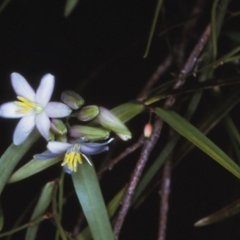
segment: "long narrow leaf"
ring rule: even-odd
[[[13,183],[22,180],[35,174],[55,164],[64,158],[61,156],[57,156],[59,157],[51,158],[53,159],[43,160],[33,159],[14,172],[10,177],[8,181],[8,183]]]
[[[158,18],[160,11],[163,1],[164,0],[158,0],[157,3],[157,4],[154,15],[151,27],[148,39],[147,45],[143,58],[146,58],[148,54],[152,41],[156,26]]]
[[[239,214],[240,210],[240,199],[239,199],[235,201],[234,202],[229,204],[223,208],[215,212],[210,215],[199,220],[193,225],[196,227],[200,227],[212,224],[218,222],[219,222],[234,215]]]
[[[111,110],[121,121],[125,123],[143,111],[145,108],[143,104],[136,102],[128,102],[123,104],[122,104]]]
[[[23,144],[17,146],[13,144],[10,145],[6,151],[5,151],[0,160],[0,195],[10,175],[17,164],[21,159],[23,156],[29,149],[32,145],[40,136],[36,129],[34,130]]]
[[[66,3],[64,11],[64,17],[69,17],[69,16],[75,8],[77,5],[79,1],[80,0],[66,0]]]
[[[213,49],[213,59],[216,59],[217,53],[217,36],[216,31],[217,33],[216,28],[216,11],[218,4],[219,0],[215,0],[213,3],[211,14],[211,27],[212,32],[211,36]]]
[[[112,229],[110,224],[108,214],[104,202],[101,192],[96,173],[94,167],[89,165],[87,162],[84,162],[79,168],[77,172],[72,174],[73,183],[80,203],[86,218],[91,231],[92,236],[94,240],[114,240]]]
[[[237,127],[230,116],[226,116],[223,122],[226,129],[226,133],[228,134],[231,144],[232,147],[236,155],[236,157],[238,160],[238,165],[240,162],[240,147],[239,149],[240,143],[240,135]]]
[[[186,138],[196,146],[199,148],[224,167],[234,175],[239,178],[240,178],[240,167],[229,157],[218,147],[208,138],[196,128],[175,112],[158,108],[154,110],[156,114],[166,122],[175,130],[180,134]]]
[[[210,111],[206,112],[202,119],[201,118],[198,125],[198,129],[205,135],[219,123],[233,108],[237,104],[238,104],[240,100],[239,96],[240,92],[239,89],[235,89],[237,90],[233,92],[231,92],[227,95],[220,101],[215,105],[212,107]],[[185,141],[181,145],[179,149],[176,154],[177,154],[178,158],[177,162],[178,162],[195,146],[190,143],[191,142]]]
[[[107,207],[108,214],[111,219],[116,212],[124,195],[126,188],[126,186],[119,191],[109,203]],[[88,226],[75,238],[78,240],[90,240],[92,239],[90,230]]]
[[[0,232],[2,230],[4,223],[4,218],[2,205],[0,203]]]
[[[52,192],[54,184],[54,182],[48,182],[44,187],[42,191],[38,201],[34,210],[31,217],[31,220],[33,220],[39,217],[44,214],[51,201]],[[37,231],[39,227],[39,225],[35,225],[33,226],[29,226],[29,228],[27,230],[25,240],[34,240],[36,237]]]

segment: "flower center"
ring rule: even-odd
[[[43,108],[38,104],[30,101],[27,99],[20,96],[17,96],[17,99],[20,101],[15,101],[15,104],[21,107],[21,108],[16,111],[19,113],[23,113],[25,114],[31,111],[33,111],[37,114],[42,112]]]
[[[61,164],[62,166],[67,164],[69,170],[76,172],[77,170],[77,163],[82,164],[82,159],[80,151],[80,144],[75,144],[70,148],[68,149],[65,155],[63,163]]]

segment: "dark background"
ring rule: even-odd
[[[53,99],[58,101],[62,90],[74,90],[83,96],[87,104],[95,104],[102,105],[110,109],[120,104],[136,98],[142,88],[157,67],[168,53],[168,48],[164,37],[155,37],[148,58],[142,59],[155,8],[157,2],[148,0],[136,1],[101,1],[81,0],[68,18],[63,17],[65,1],[49,0],[19,0],[11,2],[0,14],[0,56],[1,102],[12,101],[15,95],[11,87],[9,76],[11,72],[19,72],[36,88],[42,76],[46,73],[52,73],[56,78],[56,87],[54,92]],[[240,218],[237,216],[220,223],[201,228],[193,228],[194,222],[226,205],[239,197],[239,181],[220,166],[198,150],[194,150],[178,167],[173,170],[169,220],[167,239],[178,240],[193,240],[211,239],[232,240],[240,238]],[[7,187],[1,199],[5,216],[5,230],[9,229],[23,210],[45,183],[59,176],[59,170],[56,166],[38,175]],[[157,235],[159,211],[159,194],[157,188],[142,205],[136,210],[131,209],[119,239],[134,240],[157,239]],[[106,201],[110,200],[129,179],[137,159],[138,152],[117,166],[113,173],[107,173],[102,180],[102,186]],[[164,11],[165,15],[161,17],[157,26],[158,33],[166,26],[171,26],[184,21],[188,18],[188,14],[198,1],[176,0],[167,0],[164,4]],[[199,22],[194,31],[194,35],[189,37],[189,44],[185,54],[188,55],[206,25],[210,21],[211,1],[202,1],[204,6]],[[0,119],[1,127],[1,152],[5,150],[11,142],[13,130],[17,120]],[[63,225],[68,231],[72,231],[77,218],[78,202],[71,197],[72,208],[66,207]],[[169,43],[173,44],[180,40],[181,28],[177,28],[169,34]],[[128,126],[138,134],[139,129],[148,118],[144,116]],[[225,144],[217,133],[223,129],[220,125],[210,136],[218,144],[224,148]],[[48,233],[53,232],[53,226],[45,224],[45,232],[40,230],[39,239],[50,239]],[[23,162],[28,160],[35,152],[44,150],[45,142],[40,142]],[[176,73],[180,70],[176,63],[163,78],[170,79],[171,72]],[[121,143],[118,152],[128,146],[139,137],[135,135],[129,143]],[[232,1],[230,8],[235,10],[240,9],[238,1]],[[70,177],[66,175],[66,187],[72,189]],[[23,239],[21,232],[16,239]]]

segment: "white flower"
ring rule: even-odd
[[[62,164],[60,165],[64,166],[64,168],[65,172],[69,173],[76,172],[77,170],[77,163],[82,164],[82,157],[85,158],[90,165],[92,165],[90,161],[86,155],[84,154],[90,155],[94,155],[108,150],[109,148],[108,146],[110,142],[111,142],[115,139],[112,138],[107,141],[100,143],[87,142],[83,142],[81,138],[77,140],[72,143],[68,143],[62,142],[52,141],[48,143],[47,148],[50,152],[51,153],[44,153],[35,155],[34,158],[40,160],[47,160],[57,156],[64,155],[64,159]]]
[[[53,75],[49,74],[44,75],[41,80],[40,84],[36,92],[31,87],[23,76],[17,73],[11,73],[11,82],[15,92],[16,92],[18,101],[13,102],[9,102],[1,105],[0,110],[0,116],[7,118],[21,118],[14,132],[13,137],[13,143],[17,145],[21,144],[29,135],[36,125],[37,128],[41,135],[46,139],[48,139],[50,126],[50,122],[49,118],[59,118],[67,116],[71,113],[71,109],[66,105],[62,103],[58,102],[49,102],[53,91],[55,80]]]

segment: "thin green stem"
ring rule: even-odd
[[[59,182],[59,186],[58,199],[58,209],[59,215],[58,213],[59,219],[60,222],[62,217],[62,212],[63,198],[63,194],[64,190],[63,186],[64,182],[65,172],[63,171],[62,170]],[[55,240],[58,240],[59,238],[59,231],[56,232]]]
[[[57,205],[57,185],[55,185],[53,190],[52,205],[53,218],[55,222],[57,228],[61,238],[63,239],[61,240],[67,240],[67,238],[64,230],[61,225],[60,219],[58,214],[57,211],[58,206]]]
[[[1,234],[0,233],[0,238],[7,236],[11,234],[13,234],[26,228],[37,225],[38,224],[43,221],[43,220],[48,219],[52,217],[52,215],[43,215],[45,216],[41,216],[30,222],[22,225],[12,230],[5,232]]]
[[[213,3],[211,17],[211,25],[212,33],[211,37],[213,49],[213,59],[216,59],[217,55],[217,38],[216,21],[216,12],[219,0],[215,0]]]

